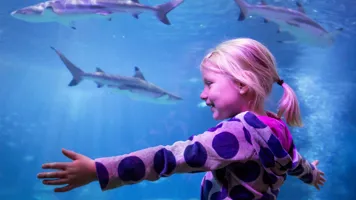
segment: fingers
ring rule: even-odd
[[[38,178],[42,179],[47,178],[57,178],[62,179],[67,177],[67,172],[63,171],[57,171],[53,172],[43,172],[38,174],[37,177]]]
[[[75,188],[73,185],[66,185],[66,186],[59,188],[55,188],[55,190],[53,191],[58,192],[66,192],[71,190]]]
[[[43,180],[42,183],[46,185],[60,185],[67,184],[69,180],[67,179],[58,179],[54,180]]]
[[[320,187],[316,184],[315,186],[317,190],[320,190]]]
[[[56,169],[65,170],[69,163],[61,162],[55,162],[51,163],[46,163],[42,165],[42,169]]]
[[[326,179],[324,177],[320,177],[320,181],[322,182],[323,185],[326,181]]]

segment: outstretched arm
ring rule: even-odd
[[[288,172],[289,175],[295,176],[307,184],[314,185],[319,191],[319,185],[323,185],[326,180],[323,178],[324,173],[316,168],[316,166],[318,163],[318,161],[311,163],[302,156],[297,150],[293,143],[291,151],[293,151],[293,163],[292,167]]]
[[[158,146],[149,148],[124,155],[118,156],[95,159],[96,170],[98,179],[102,190],[107,190],[129,184],[134,184],[144,180],[153,181],[165,176],[169,176],[175,173],[179,173],[201,171],[209,171],[224,167],[233,162],[248,159],[253,155],[254,150],[248,137],[245,137],[246,130],[238,119],[234,118],[229,121],[225,121],[203,133],[192,137],[189,140],[176,142],[169,146]]]

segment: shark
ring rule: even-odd
[[[114,14],[121,13],[130,13],[134,18],[139,19],[139,14],[146,12],[151,12],[157,17],[160,22],[167,25],[171,25],[171,23],[167,16],[167,14],[181,4],[184,0],[172,0],[168,2],[154,6],[145,5],[140,3],[139,0],[50,0],[22,8],[11,12],[11,16],[20,20],[33,23],[56,22],[76,30],[75,21],[80,20],[98,18],[102,19],[104,18],[111,21]]]
[[[234,0],[240,9],[240,14],[238,20],[243,21],[249,16],[255,15],[259,16],[263,18],[265,23],[271,21],[277,24],[278,28],[277,33],[286,32],[290,33],[296,39],[292,40],[280,40],[276,42],[283,43],[292,43],[301,42],[309,45],[321,47],[329,47],[334,44],[335,36],[339,34],[344,28],[339,28],[329,32],[322,27],[319,23],[307,16],[305,10],[300,2],[296,1],[297,10],[287,8],[268,5],[264,0],[261,1],[261,4],[257,5],[252,5],[248,3],[244,0]]]
[[[96,83],[97,88],[101,88],[105,86],[117,92],[123,93],[129,96],[131,99],[136,100],[144,101],[152,103],[165,104],[174,104],[184,99],[167,91],[147,81],[139,67],[135,66],[134,69],[134,75],[130,76],[114,75],[105,73],[101,68],[96,67],[96,72],[92,73],[85,72],[74,64],[59,51],[55,48],[51,46],[51,47],[56,53],[69,71],[73,77],[68,86],[72,87],[78,85],[81,81],[86,80],[90,80]]]

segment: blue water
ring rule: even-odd
[[[168,15],[172,25],[167,27],[150,14],[141,14],[139,21],[126,13],[111,20],[89,20],[76,22],[77,31],[55,23],[35,24],[17,20],[9,15],[10,11],[41,2],[37,0],[22,1],[0,1],[0,9],[0,98],[0,200],[99,200],[129,199],[136,200],[187,200],[199,199],[201,174],[180,174],[155,182],[145,182],[108,191],[101,192],[99,185],[95,183],[64,193],[53,193],[53,187],[43,186],[36,176],[44,162],[69,161],[60,153],[63,147],[94,158],[117,155],[160,144],[171,144],[177,140],[186,140],[190,135],[199,133],[216,124],[208,108],[199,108],[201,86],[199,64],[206,51],[224,40],[239,37],[251,37],[265,44],[277,58],[279,72],[282,78],[295,89],[300,101],[305,128],[291,130],[301,154],[310,160],[320,159],[319,168],[326,173],[327,182],[320,192],[293,177],[288,177],[278,197],[282,200],[314,200],[355,199],[356,160],[354,142],[356,138],[355,109],[352,105],[356,98],[353,92],[356,88],[356,57],[356,39],[353,38],[356,32],[356,2],[352,0],[332,1],[302,1],[308,15],[330,31],[343,26],[344,30],[337,38],[333,47],[323,49],[300,44],[280,44],[275,41],[291,37],[287,33],[277,34],[274,23],[265,24],[261,18],[255,17],[242,22],[237,21],[239,10],[233,0],[211,0],[199,1],[187,0]],[[139,66],[147,79],[171,92],[182,96],[184,100],[174,105],[161,105],[132,100],[124,95],[114,93],[107,89],[98,89],[91,81],[86,81],[75,87],[67,87],[72,77],[50,47],[56,47],[78,66],[88,72],[93,72],[97,66],[109,73],[132,76],[134,66]],[[281,96],[281,89],[277,86],[268,102],[269,109],[275,111],[277,102]],[[294,1],[268,1],[269,4],[296,8]],[[155,5],[165,1],[141,0],[146,4]]]

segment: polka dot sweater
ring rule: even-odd
[[[300,155],[292,142],[289,149],[285,150],[279,138],[270,127],[266,125],[265,120],[261,120],[251,112],[243,112],[228,120],[222,122],[199,135],[192,136],[186,141],[180,141],[168,146],[159,146],[148,148],[120,156],[108,157],[95,159],[98,180],[103,191],[126,185],[138,183],[144,180],[154,181],[162,177],[166,177],[176,173],[183,173],[206,172],[201,185],[201,200],[272,200],[276,199],[280,188],[286,178],[287,174],[296,176],[307,184],[313,184],[316,177],[316,169]]]

